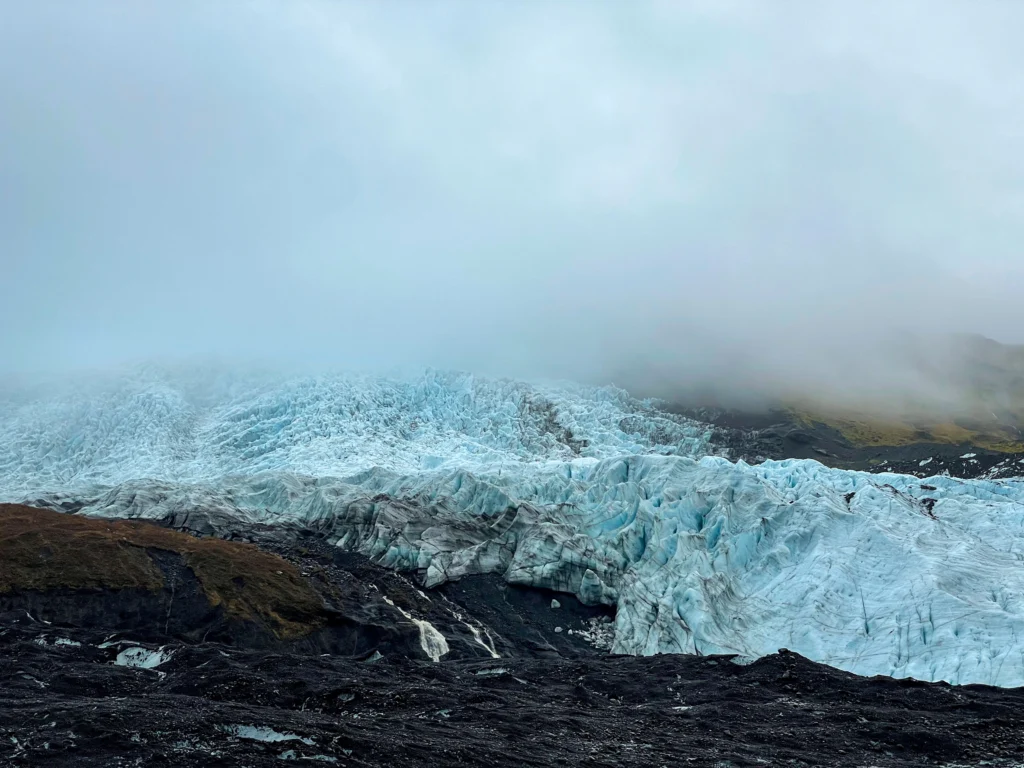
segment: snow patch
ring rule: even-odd
[[[294,750],[286,750],[278,755],[278,759],[286,761],[299,760],[306,760],[314,762],[322,762],[332,764],[338,763],[338,759],[334,757],[326,755],[307,755],[299,753]]]
[[[225,725],[220,728],[224,732],[242,739],[267,743],[275,743],[291,741],[298,741],[308,746],[316,744],[313,739],[304,737],[288,732],[280,732],[267,727],[248,725]]]
[[[69,647],[77,648],[82,646],[82,643],[65,638],[60,637],[52,639],[45,637],[39,637],[34,640],[35,643],[43,647]]]
[[[137,646],[128,648],[120,652],[114,661],[115,665],[134,668],[149,669],[154,669],[167,661],[173,656],[173,652],[162,648],[158,650],[152,650]]]
[[[503,676],[509,674],[509,669],[502,667],[495,667],[493,668],[488,668],[479,670],[475,672],[476,676],[484,677],[491,676]]]

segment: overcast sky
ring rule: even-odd
[[[219,357],[353,366],[434,364],[510,374],[608,377],[654,365],[664,373],[770,368],[788,356],[811,368],[819,353],[905,329],[969,331],[1024,342],[1024,2],[691,1],[687,2],[431,2],[165,2],[0,0],[0,272],[5,290],[0,321],[0,369],[12,370]]]

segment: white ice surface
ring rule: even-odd
[[[222,730],[239,738],[267,743],[277,743],[291,741],[297,741],[310,746],[315,744],[314,740],[293,733],[279,732],[268,727],[248,725],[231,725],[222,726]]]
[[[115,659],[115,665],[146,669],[154,669],[169,660],[173,654],[173,651],[166,651],[162,648],[158,650],[152,650],[137,646],[127,648],[121,651]]]
[[[784,647],[855,673],[1024,686],[1024,482],[879,475],[828,469],[813,461],[785,461],[753,466],[708,456],[701,426],[663,415],[615,390],[547,387],[430,373],[409,381],[343,378],[278,382],[214,379],[202,385],[150,372],[97,395],[25,391],[8,402],[0,423],[9,441],[0,447],[0,496],[16,500],[83,503],[85,514],[160,518],[203,510],[229,514],[244,521],[291,522],[320,527],[335,539],[389,567],[418,569],[427,586],[475,572],[497,572],[511,582],[549,587],[617,606],[613,651],[629,653],[736,653],[753,659]]]
[[[706,425],[657,412],[649,402],[634,400],[621,390],[562,384],[543,386],[430,371],[411,378],[382,378],[348,375],[289,378],[280,376],[146,368],[125,376],[0,385],[0,492],[107,485],[143,478],[177,481],[212,480],[226,475],[281,470],[315,476],[336,476],[377,467],[408,474],[437,469],[513,468],[516,464],[649,453],[703,455],[709,435]]]

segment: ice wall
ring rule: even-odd
[[[753,658],[785,647],[849,671],[965,683],[1024,684],[1024,482],[920,478],[830,470],[813,461],[770,462],[754,467],[707,455],[704,427],[659,413],[615,390],[548,387],[429,374],[407,381],[353,379],[218,383],[220,387],[136,386],[62,399],[34,392],[10,399],[3,416],[4,433],[15,437],[3,450],[4,498],[56,505],[71,501],[86,514],[178,519],[221,514],[238,523],[263,522],[309,526],[391,568],[416,569],[427,586],[475,572],[499,572],[507,581],[553,588],[617,607],[614,651],[624,653],[734,653]]]

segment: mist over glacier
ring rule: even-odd
[[[1010,35],[1024,11],[1011,5],[898,2],[880,11],[809,1],[770,15],[756,2],[520,5],[257,3],[230,10],[199,2],[129,6],[113,1],[66,7],[27,3],[9,9],[0,33],[0,64],[15,75],[0,82],[0,216],[5,304],[0,335],[0,372],[95,369],[144,361],[260,361],[289,368],[432,366],[519,377],[560,377],[664,394],[691,388],[756,398],[796,389],[838,396],[916,394],[935,385],[885,340],[902,333],[980,332],[1005,342],[1020,342],[1021,138],[1017,131],[1022,59]]]

